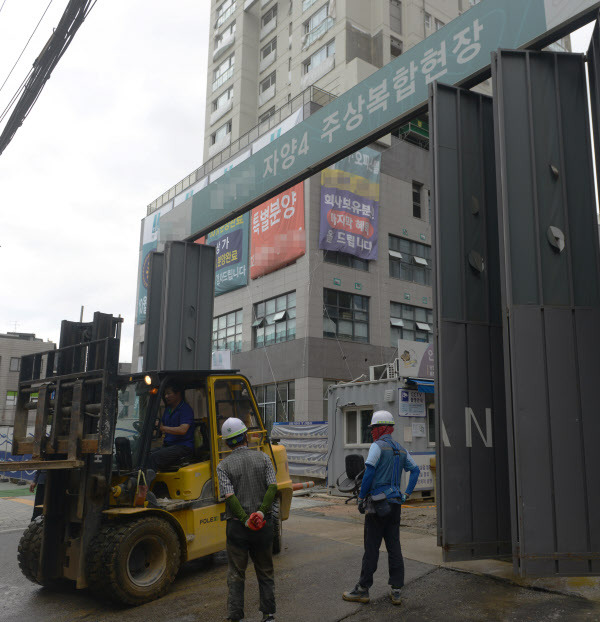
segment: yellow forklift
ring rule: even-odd
[[[266,453],[274,464],[279,492],[273,508],[274,552],[281,550],[282,521],[288,518],[293,493],[285,448],[270,443],[248,379],[234,371],[165,371],[118,375],[120,319],[96,313],[93,325],[104,326],[85,340],[47,352],[22,357],[13,442],[13,455],[31,454],[31,459],[19,463],[19,469],[46,471],[43,511],[26,529],[19,544],[18,559],[23,574],[32,581],[48,586],[68,581],[124,604],[139,605],[164,595],[184,562],[213,554],[225,548],[225,503],[220,494],[216,467],[230,450],[220,436],[221,423],[232,416],[242,419],[247,426],[250,449]],[[164,472],[154,474],[146,468],[151,447],[160,442],[157,424],[164,410],[163,387],[172,381],[184,390],[185,398],[195,412],[194,456]],[[15,461],[0,463],[0,471],[15,470]]]

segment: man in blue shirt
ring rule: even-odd
[[[149,458],[149,467],[155,471],[160,471],[179,462],[184,458],[193,456],[194,442],[194,414],[191,406],[183,400],[183,391],[175,383],[171,382],[165,386],[164,399],[166,406],[159,429],[164,435],[163,446],[152,451]]]
[[[400,591],[404,584],[404,565],[399,536],[401,505],[413,491],[418,479],[420,470],[408,452],[392,438],[394,423],[392,414],[387,411],[378,411],[373,414],[370,426],[374,443],[370,447],[358,500],[359,512],[365,513],[364,536],[364,552],[360,578],[354,589],[343,594],[343,599],[348,601],[366,603],[370,601],[369,592],[377,566],[381,541],[384,540],[388,554],[390,597],[393,604],[397,605],[401,604]],[[410,472],[409,483],[404,494],[400,488],[400,479],[403,470]],[[368,494],[372,498],[366,503]]]

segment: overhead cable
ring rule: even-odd
[[[0,153],[1,155],[31,110],[56,65],[72,41],[75,34],[91,10],[96,5],[96,0],[70,0],[62,16],[58,25],[39,55],[33,63],[33,68],[26,80],[23,90],[0,136]]]
[[[53,1],[54,0],[50,0],[49,4],[48,4],[36,26],[20,54],[4,81],[0,87],[1,92],[9,78],[28,46],[31,40],[38,28],[45,15]]]

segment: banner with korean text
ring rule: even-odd
[[[254,279],[279,269],[292,262],[305,254],[304,195],[304,186],[303,181],[251,211],[251,244],[250,277]]]
[[[380,173],[381,153],[368,147],[360,150],[341,160],[329,168],[323,170],[321,174],[321,210],[319,248],[326,250],[338,251],[356,256],[366,260],[377,260],[379,194],[380,190]]]
[[[216,247],[215,282],[215,296],[220,295],[247,285],[248,261],[248,227],[249,215],[245,214],[236,218],[208,234],[203,243]]]

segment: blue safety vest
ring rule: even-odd
[[[374,480],[369,493],[373,496],[383,492],[388,499],[396,499],[401,497],[400,480],[402,471],[406,465],[407,452],[402,446],[392,439],[391,435],[387,434],[375,441],[381,450],[381,455],[376,467]]]

